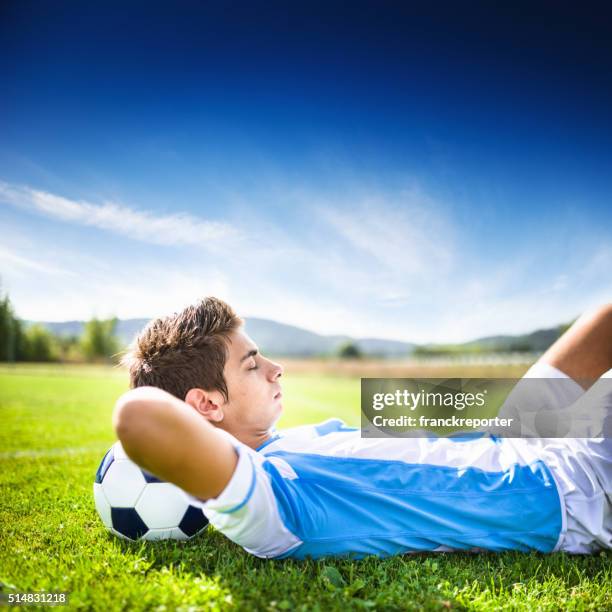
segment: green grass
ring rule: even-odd
[[[582,609],[601,610],[612,609],[612,553],[588,557],[511,553],[410,555],[384,560],[370,558],[362,561],[326,560],[315,562],[265,561],[254,558],[213,530],[189,542],[128,543],[108,534],[97,517],[92,500],[92,481],[102,453],[115,441],[109,420],[114,401],[126,387],[124,374],[107,368],[0,367],[0,576],[3,591],[69,591],[71,608],[88,610],[299,609],[341,610],[352,609]],[[284,386],[286,411],[281,427],[338,416],[356,425],[359,421],[359,379],[304,375],[286,376]]]

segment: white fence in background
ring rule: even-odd
[[[411,357],[406,364],[421,365],[435,365],[439,366],[452,365],[508,365],[512,364],[523,365],[528,365],[533,363],[541,356],[542,352],[502,352],[498,353],[478,354],[464,354],[433,356]]]

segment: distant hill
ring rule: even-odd
[[[356,339],[349,336],[341,335],[324,336],[298,327],[258,318],[245,318],[245,327],[248,334],[254,339],[264,352],[271,354],[300,356],[327,355],[335,353],[341,345],[348,341],[355,343],[364,354],[372,356],[394,357],[407,356],[414,350],[415,345],[411,343],[381,339]]]
[[[498,352],[515,351],[523,351],[527,350],[537,352],[546,350],[562,333],[562,326],[557,326],[553,328],[537,330],[528,334],[514,336],[508,335],[493,336],[481,338],[464,344],[463,346],[479,346],[480,348]]]
[[[414,352],[417,356],[454,355],[471,354],[510,353],[539,353],[544,351],[559,338],[568,326],[566,323],[552,328],[537,330],[528,334],[518,335],[502,335],[485,337],[464,343],[452,344],[432,344],[417,346]]]
[[[253,317],[244,319],[247,332],[257,343],[263,352],[271,355],[304,357],[330,355],[335,353],[342,344],[348,341],[354,342],[365,355],[385,357],[405,357],[414,353],[421,354],[470,353],[541,352],[547,349],[561,334],[565,326],[542,329],[523,335],[504,335],[485,337],[460,344],[434,344],[418,346],[412,343],[373,338],[357,339],[342,335],[323,335],[295,326],[279,323],[275,321]],[[118,320],[117,335],[123,344],[127,346],[150,319],[139,319]],[[39,322],[52,332],[62,335],[81,335],[84,325],[83,321],[68,321],[64,322]]]
[[[36,323],[41,325],[48,329],[53,333],[64,336],[69,336],[73,335],[80,336],[83,331],[85,322],[74,320],[73,321],[57,322],[26,322],[28,325]],[[123,320],[119,319],[117,327],[116,334],[123,344],[128,344],[132,339],[147,323],[150,319],[129,319]]]
[[[409,356],[416,346],[411,343],[372,338],[356,339],[341,335],[328,336],[315,333],[302,328],[259,318],[245,318],[245,327],[248,334],[256,341],[262,352],[272,355],[293,356],[312,356],[333,354],[346,341],[353,341],[364,354],[372,356],[393,357]],[[122,343],[127,346],[150,319],[127,319],[118,321],[117,335]],[[68,321],[64,322],[38,322],[54,333],[61,335],[81,335],[84,325],[84,321]]]

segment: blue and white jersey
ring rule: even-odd
[[[317,558],[327,556],[386,556],[410,552],[484,549],[552,552],[558,547],[565,525],[563,503],[550,470],[542,460],[537,446],[520,439],[470,438],[361,439],[359,430],[346,427],[342,421],[333,419],[317,425],[302,426],[278,432],[256,452],[230,436],[239,456],[237,467],[228,485],[218,498],[202,501],[189,495],[190,503],[197,503],[214,526],[252,554],[262,557]]]

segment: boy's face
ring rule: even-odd
[[[282,396],[279,378],[283,372],[282,366],[264,357],[260,354],[256,345],[241,328],[229,334],[228,357],[224,369],[224,374],[228,391],[228,401],[223,405],[224,419],[219,425],[224,429],[237,436],[243,431],[254,432],[267,431],[278,419],[282,411]]]

